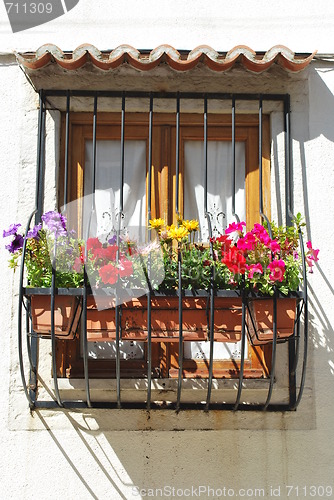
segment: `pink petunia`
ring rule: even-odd
[[[248,266],[246,266],[249,272],[248,275],[249,278],[252,279],[255,273],[263,274],[263,268],[261,264],[259,263],[255,264],[252,264]]]
[[[319,260],[318,256],[319,252],[319,249],[313,249],[311,241],[309,241],[306,243],[308,250],[308,251],[306,255],[306,261],[310,269],[311,274],[313,271],[313,264]]]
[[[308,241],[307,244],[307,248],[309,249],[307,253],[310,259],[316,262],[320,259],[318,258],[319,250],[320,249],[313,249],[311,241]]]
[[[266,229],[260,224],[256,223],[255,225],[254,223],[254,227],[251,232],[259,239],[261,243],[262,243],[266,246],[269,246],[272,240],[271,239]]]
[[[280,245],[277,240],[271,240],[270,245],[269,243],[270,248],[273,253],[280,253],[281,249]]]
[[[285,270],[285,264],[283,260],[281,259],[276,259],[269,263],[268,268],[270,271],[270,275],[269,277],[271,281],[277,281],[281,282],[284,280]]]
[[[236,232],[242,233],[243,231],[243,227],[247,225],[246,224],[243,220],[243,222],[237,223],[234,222],[230,224],[226,230],[225,229],[225,234],[227,235],[231,233]]]
[[[248,232],[244,237],[239,239],[237,243],[238,250],[239,249],[243,251],[251,251],[255,249],[256,245],[256,239],[254,235],[250,232]]]

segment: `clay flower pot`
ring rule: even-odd
[[[255,300],[250,300],[248,306],[249,308],[247,316],[247,325],[251,341],[255,345],[260,345],[264,343],[268,343],[273,341],[273,299],[257,299]],[[277,339],[282,340],[293,336],[296,313],[296,298],[279,298],[277,301]]]
[[[76,333],[81,314],[82,308],[81,302],[79,298],[74,296],[68,296],[56,295],[55,298],[54,331],[56,337],[63,340],[75,338]],[[51,295],[31,295],[31,314],[33,331],[44,336],[51,336]]]
[[[179,333],[179,300],[177,296],[153,296],[151,304],[151,337],[152,341],[166,342],[171,341],[178,341]],[[235,298],[215,297],[214,336],[216,341],[229,342],[235,342],[241,339],[241,298]],[[99,298],[99,311],[93,297],[88,297],[87,314],[87,337],[89,341],[115,341],[116,334],[115,309],[113,299],[105,297],[102,306]],[[209,321],[206,297],[182,297],[183,318],[183,341],[198,341],[207,339],[209,334]],[[120,326],[122,340],[128,340],[147,341],[148,328],[147,313],[147,297],[142,297],[125,303],[122,306]]]

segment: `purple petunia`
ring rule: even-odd
[[[27,232],[27,238],[30,238],[39,239],[39,232],[42,228],[42,223],[35,225],[33,229]]]
[[[66,236],[67,232],[66,227],[66,222],[67,222],[65,217],[59,213],[54,211],[49,211],[42,216],[42,220],[48,229],[52,232],[53,232],[56,238],[60,236]]]
[[[9,230],[3,230],[3,237],[6,237],[11,236],[16,234],[19,227],[21,227],[21,224],[11,224],[8,229]]]
[[[116,244],[117,240],[117,235],[115,234],[114,236],[109,239],[108,240],[108,244],[112,245]]]
[[[5,246],[6,249],[11,253],[15,253],[20,250],[21,250],[23,246],[24,240],[23,236],[19,234],[15,234],[15,238],[13,240],[10,244]]]

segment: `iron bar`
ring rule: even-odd
[[[82,314],[82,334],[83,334],[82,338],[83,360],[85,387],[87,406],[91,407],[90,389],[89,378],[88,358],[87,327],[87,297],[88,279],[86,270],[84,267],[84,278]],[[85,245],[85,261],[87,258],[87,245]]]
[[[83,409],[87,408],[87,404],[83,401],[77,401],[69,400],[67,401],[63,401],[63,407],[66,409]],[[34,407],[40,409],[52,409],[59,408],[57,402],[53,401],[36,401],[36,402]],[[112,402],[102,402],[96,401],[92,403],[91,408],[98,409],[117,409],[116,403]],[[291,410],[288,404],[283,403],[281,404],[270,404],[266,411],[269,412],[282,412]],[[209,409],[213,411],[218,410],[232,411],[234,408],[234,404],[226,403],[218,404],[212,402]],[[147,409],[147,403],[122,402],[122,409]],[[239,409],[242,411],[259,411],[263,409],[262,405],[255,403],[251,403],[247,404],[241,404]],[[182,410],[203,410],[203,403],[186,403],[179,408]],[[150,410],[152,411],[161,410],[161,405],[152,401]],[[171,409],[175,409],[172,405],[167,407]]]
[[[242,296],[242,316],[241,351],[241,355],[239,373],[238,389],[237,394],[235,405],[233,409],[236,411],[240,404],[241,396],[243,387],[244,373],[245,352],[246,340],[246,311],[247,301],[245,291],[243,287]]]
[[[24,266],[26,251],[26,245],[27,241],[26,236],[29,230],[31,222],[33,218],[37,211],[37,205],[29,217],[26,228],[24,241],[22,251],[20,274],[19,294],[18,315],[18,347],[19,361],[20,371],[23,388],[29,403],[29,407],[32,408],[34,407],[36,400],[36,390],[32,391],[28,391],[28,386],[26,382],[24,364],[23,357],[22,334],[22,318],[23,294],[24,290],[23,286],[24,276],[24,272],[25,266]],[[34,372],[34,379],[37,380],[36,373],[37,368],[37,364],[34,364],[30,355],[29,360],[31,368],[29,377],[31,386],[32,374]]]
[[[285,122],[284,120],[285,130],[285,191],[286,213],[286,225],[289,226],[292,224],[293,215],[292,206],[292,188],[293,184],[291,164],[292,164],[291,157],[291,145],[290,122],[290,97],[287,93],[284,100],[284,114]]]
[[[180,151],[180,96],[178,92],[176,102],[176,187],[175,204],[175,208],[176,214],[180,215],[179,214],[179,179],[180,171],[179,167]]]
[[[26,336],[27,348],[27,352],[29,361],[30,369],[36,377],[36,375],[37,371],[32,359],[31,342],[31,337],[28,333]],[[30,301],[26,300],[26,305],[23,301],[23,305],[25,309],[26,323],[26,332],[30,332],[31,331],[30,326],[31,306]]]
[[[38,149],[37,154],[36,186],[36,193],[35,208],[36,206],[35,224],[40,223],[43,212],[44,181],[45,173],[45,123],[46,117],[45,98],[45,94],[43,90],[40,91],[39,104],[40,107],[39,112]]]
[[[83,359],[84,371],[85,389],[86,393],[87,405],[89,408],[91,405],[89,377],[88,348],[87,335],[87,289],[89,285],[86,269],[85,267],[84,270],[83,304],[82,319],[83,326],[82,331],[83,336],[82,339]],[[95,212],[95,199],[96,177],[96,172],[97,130],[97,120],[98,98],[98,94],[94,91],[94,102],[93,125],[93,143],[92,150],[93,148],[92,183],[92,190],[91,209],[89,213],[85,237],[86,244],[85,247],[85,261],[87,261],[88,253],[87,243],[90,233],[92,216]]]
[[[54,388],[57,402],[60,407],[62,407],[62,403],[59,391],[58,382],[57,370],[56,359],[56,348],[55,325],[55,292],[56,278],[57,244],[57,240],[55,239],[53,250],[52,267],[51,295],[51,337],[52,359],[52,368],[54,384]]]
[[[207,201],[208,195],[208,144],[208,140],[207,117],[207,111],[208,107],[207,98],[206,96],[204,99],[204,113],[203,117],[204,121],[204,212],[206,217],[208,218],[208,199]]]
[[[152,299],[151,286],[147,293],[147,316],[148,320],[147,331],[147,402],[147,409],[149,410],[151,406],[151,392],[152,370],[152,354],[151,331],[151,313]],[[152,216],[152,150],[153,144],[152,140],[153,136],[153,95],[150,94],[149,123],[149,147],[148,170],[148,204],[147,202],[148,210],[148,223]],[[149,257],[148,264],[148,277],[149,283],[151,278],[151,263]],[[151,234],[149,231],[148,239],[151,240]]]
[[[37,151],[36,182],[35,207],[31,216],[29,219],[29,226],[27,226],[26,233],[27,233],[33,217],[35,214],[35,224],[40,223],[43,210],[44,178],[45,176],[45,122],[46,118],[45,95],[42,89],[39,94],[39,109],[38,128]],[[36,400],[37,376],[38,350],[38,338],[27,339],[28,352],[30,367],[29,381],[30,399],[29,403]],[[20,277],[20,292],[19,296],[20,304],[19,312],[20,318],[20,323],[22,320],[22,303],[23,299],[22,290],[24,273],[24,269],[25,250],[22,254],[21,270],[22,274]],[[22,354],[22,345],[21,347],[21,356]],[[22,323],[20,327],[22,330]]]
[[[124,203],[124,179],[125,137],[125,93],[122,97],[121,122],[121,144],[120,179],[120,204],[118,213],[117,228],[117,246],[119,249],[120,240],[121,223],[123,215]],[[118,287],[116,287],[116,300],[115,315],[116,337],[116,381],[117,403],[117,407],[121,409],[121,387],[120,352],[120,342],[122,333],[121,330],[121,306],[118,302]],[[117,252],[117,263],[119,259],[119,250]]]
[[[276,361],[277,339],[277,292],[275,288],[273,299],[273,337],[272,352],[271,367],[269,383],[268,393],[266,401],[264,404],[263,408],[264,412],[268,407],[270,403],[272,395],[275,378]]]
[[[295,342],[292,342],[295,346],[293,358],[293,363],[291,367],[291,375],[295,375],[297,367],[299,357],[300,347],[300,319],[299,321],[303,308],[304,304],[299,303],[297,306],[297,317],[295,325],[295,330],[294,334],[295,338]]]
[[[92,180],[92,210],[96,211],[95,210],[95,200],[96,178],[96,164],[97,142],[97,118],[98,100],[98,96],[96,92],[94,95],[94,103],[93,124],[93,159]]]
[[[236,218],[237,222],[241,222],[239,217],[236,213],[235,207],[235,203],[236,181],[236,166],[235,149],[236,145],[235,138],[235,118],[236,106],[235,104],[236,100],[234,95],[232,98],[232,167],[233,171],[232,182],[232,215]]]
[[[187,99],[202,100],[206,98],[212,100],[231,100],[234,96],[237,100],[246,101],[257,101],[261,98],[267,101],[284,101],[286,94],[274,93],[263,94],[257,93],[252,94],[248,93],[237,93],[215,92],[162,92],[140,91],[126,91],[126,98],[138,98],[169,99],[175,100],[177,98],[178,94],[182,96],[182,99]],[[122,98],[124,91],[115,91],[99,90],[98,94],[100,98]],[[97,91],[91,90],[71,90],[70,93],[71,97],[91,97],[95,95]],[[58,97],[66,97],[68,91],[64,90],[44,90],[44,95],[47,97],[51,96]]]
[[[210,285],[210,305],[209,328],[210,349],[209,352],[209,367],[207,395],[205,409],[207,411],[209,410],[211,397],[213,376],[213,364],[214,342],[214,281],[213,268],[212,271]],[[208,222],[209,232],[212,236],[212,230],[210,217],[207,218]],[[210,242],[210,247],[211,255],[212,257],[213,246]]]
[[[210,216],[208,209],[208,122],[207,118],[208,110],[208,103],[206,95],[204,101],[204,213],[207,221],[210,245],[210,250],[211,258],[213,258],[213,244],[211,240],[212,236],[212,228]],[[209,410],[211,397],[213,376],[213,362],[214,340],[214,281],[213,268],[211,274],[209,295],[210,293],[210,305],[209,328],[210,347],[209,356],[209,367],[207,395],[205,409],[207,411]]]
[[[263,97],[264,96],[260,95],[259,102],[259,197],[260,211],[260,215],[266,222],[268,226],[268,232],[272,240],[272,231],[270,222],[268,218],[264,213],[263,194],[263,170],[262,147],[262,143],[263,121]]]
[[[182,258],[180,244],[178,246],[178,310],[179,332],[179,344],[178,361],[179,365],[178,376],[177,398],[176,405],[176,411],[180,411],[182,386],[183,370],[183,320],[182,297]],[[179,217],[179,187],[180,173],[179,168],[180,146],[180,98],[179,93],[177,93],[176,104],[176,183],[175,206],[176,213]]]
[[[120,175],[120,205],[119,209],[120,213],[120,218],[123,214],[124,206],[124,191],[125,159],[125,116],[126,102],[125,93],[123,93],[122,98],[121,124],[121,152]]]
[[[66,111],[65,134],[65,159],[64,182],[64,205],[65,211],[67,206],[68,198],[68,173],[69,167],[68,169],[69,161],[69,132],[70,110],[70,93],[71,92],[67,91],[66,100]]]
[[[300,338],[296,331],[296,326],[295,324],[294,332],[293,336],[290,342],[288,342],[288,362],[289,378],[288,382],[289,386],[289,405],[292,406],[296,403],[296,374],[297,360],[298,360],[297,356],[299,352]],[[297,311],[299,313],[299,305]]]
[[[308,353],[308,292],[306,272],[306,263],[305,252],[303,243],[301,230],[299,228],[299,237],[301,253],[302,260],[303,266],[303,273],[304,299],[303,303],[304,311],[304,348],[302,369],[301,378],[298,395],[297,395],[295,403],[291,406],[291,410],[296,410],[300,402],[304,389],[306,374],[307,361]]]
[[[183,321],[182,298],[182,260],[180,244],[179,242],[178,249],[178,309],[179,331],[179,340],[178,363],[179,366],[178,371],[178,381],[177,392],[176,411],[180,411],[181,399],[182,384],[183,374]]]

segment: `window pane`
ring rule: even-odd
[[[92,220],[90,234],[103,235],[113,231],[118,227],[117,216],[120,206],[120,194],[121,190],[120,181],[121,146],[120,141],[114,140],[106,141],[97,141],[96,189],[95,193],[96,219]],[[129,140],[125,142],[124,165],[124,185],[123,192],[124,218],[122,222],[122,227],[132,228],[135,232],[134,236],[143,241],[145,234],[146,210],[146,141],[134,140]],[[84,196],[92,194],[93,146],[93,141],[86,141],[85,148]],[[90,203],[85,202],[84,209],[84,221],[87,222],[91,207]]]
[[[232,143],[224,141],[208,141],[208,210],[211,216],[211,220],[214,236],[222,233],[229,223],[235,221],[232,212],[232,185],[233,180],[232,151]],[[184,154],[185,158],[184,167],[184,219],[198,219],[200,223],[200,233],[199,240],[208,241],[207,223],[204,214],[204,145],[202,141],[186,140],[184,146]],[[235,200],[236,212],[241,220],[245,220],[245,144],[241,142],[236,142],[236,196]]]

